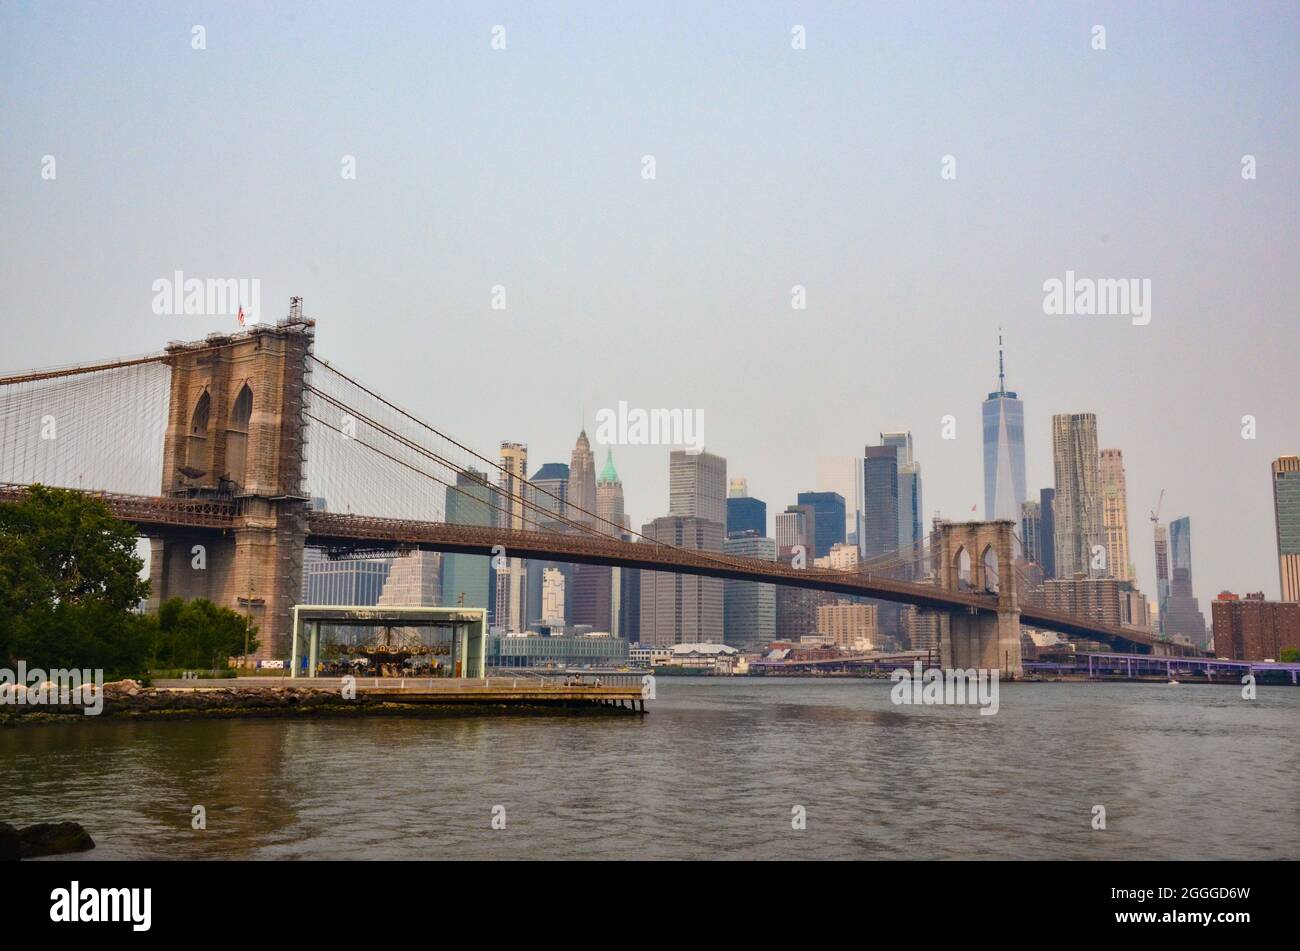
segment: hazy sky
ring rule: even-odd
[[[1164,518],[1192,515],[1195,587],[1203,605],[1221,589],[1278,591],[1269,460],[1300,449],[1298,206],[1300,6],[1294,3],[772,4],[78,4],[0,4],[0,366],[17,369],[158,350],[169,340],[234,329],[233,320],[153,315],[151,282],[172,275],[260,278],[265,316],[278,319],[296,293],[317,323],[317,352],[490,456],[503,438],[528,442],[531,466],[568,459],[581,417],[618,403],[701,410],[706,441],[775,513],[815,483],[817,456],[857,453],[882,430],[913,430],[927,513],[966,518],[983,497],[979,403],[996,382],[996,327],[1006,328],[1009,385],[1025,399],[1030,489],[1051,484],[1050,414],[1095,411],[1103,447],[1121,447],[1127,464],[1131,545],[1145,591],[1154,595],[1149,510],[1164,487]],[[1066,274],[1152,281],[1151,321],[1043,314],[1043,282]],[[634,524],[667,512],[667,448],[615,448]],[[943,415],[957,417],[957,440],[940,439]],[[791,309],[794,284],[807,287],[807,310]],[[1257,439],[1241,438],[1244,414],[1257,417]],[[490,308],[496,284],[506,286],[507,310]],[[791,49],[793,26],[806,28],[806,50]],[[1257,179],[1242,179],[1245,154],[1256,156]],[[1106,50],[1091,48],[1095,24],[1106,27]],[[356,180],[340,175],[344,155],[356,157]],[[206,50],[192,49],[193,26],[206,28]],[[956,180],[941,178],[943,156],[955,157]],[[43,156],[55,156],[57,178],[42,179]],[[642,178],[643,155],[655,156],[656,179]],[[505,26],[506,50],[491,49],[496,24]]]

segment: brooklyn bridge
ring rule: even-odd
[[[560,499],[392,402],[314,353],[314,326],[296,298],[287,320],[192,342],[172,342],[159,354],[0,375],[0,502],[20,499],[30,484],[58,485],[94,495],[150,542],[151,607],[170,597],[203,597],[250,615],[261,631],[260,657],[287,657],[293,605],[301,598],[305,548],[322,547],[332,556],[424,550],[603,565],[786,585],[907,604],[938,615],[943,665],[1002,669],[1013,675],[1021,668],[1021,624],[1092,640],[1129,653],[1199,653],[1152,637],[1149,632],[1040,607],[1021,595],[1027,583],[1016,563],[1014,522],[937,522],[925,546],[848,569],[804,567],[686,548],[641,537]],[[447,497],[468,492],[493,510],[492,526],[447,522]],[[314,498],[328,498],[328,512],[312,506]]]

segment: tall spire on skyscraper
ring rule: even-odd
[[[597,479],[597,483],[616,483],[620,481],[612,458],[612,449],[607,449],[607,458],[604,466]]]
[[[1002,330],[999,326],[998,337],[999,384],[998,392],[1001,396],[1006,394],[1005,385]]]
[[[584,427],[577,439],[571,458],[567,492],[567,504],[572,519],[581,522],[593,522],[596,509],[596,474],[593,454]]]
[[[607,449],[607,458],[605,464],[596,481],[596,513],[600,520],[597,526],[600,531],[616,536],[621,535],[625,520],[624,496],[623,487],[612,458],[612,449]]]

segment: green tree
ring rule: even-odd
[[[157,629],[154,656],[156,666],[197,669],[212,669],[224,667],[228,658],[242,654],[247,630],[249,653],[258,649],[257,627],[243,616],[232,610],[218,606],[203,598],[185,602],[178,598],[172,598],[160,605],[157,617]]]
[[[0,504],[0,659],[10,662],[21,658],[36,667],[102,668],[114,674],[138,673],[148,657],[150,624],[132,611],[148,591],[148,581],[140,577],[142,562],[136,553],[136,536],[132,527],[114,518],[101,501],[70,490],[33,485],[21,502]]]
[[[1300,662],[1300,649],[1292,647],[1281,648],[1278,658],[1280,662],[1289,663],[1295,663]]]

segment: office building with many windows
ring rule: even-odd
[[[1289,455],[1280,457],[1272,463],[1273,490],[1281,601],[1300,601],[1300,456]]]
[[[1057,578],[1072,579],[1076,574],[1105,575],[1094,568],[1094,552],[1104,551],[1096,415],[1091,413],[1057,414],[1052,418],[1055,491],[1053,507],[1055,560],[1054,573]]]
[[[741,650],[754,651],[763,649],[775,638],[776,612],[776,594],[774,585],[726,578],[724,582],[724,643]],[[723,543],[724,553],[750,558],[777,561],[777,546],[774,539],[753,534],[728,537]]]

